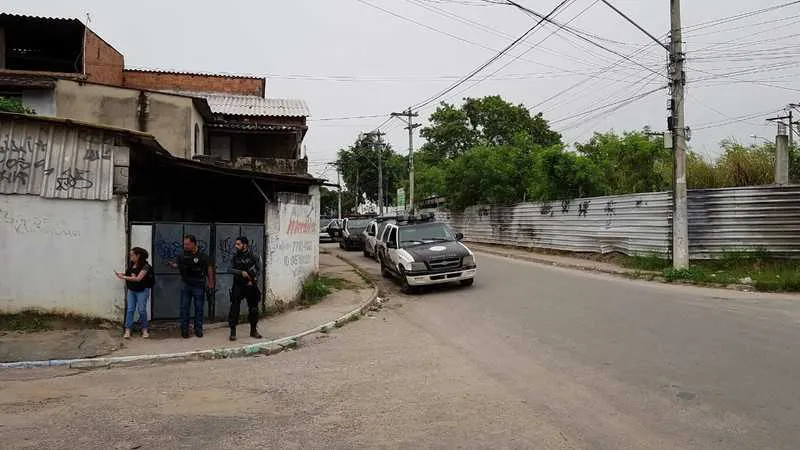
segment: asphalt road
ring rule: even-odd
[[[796,298],[651,284],[479,255],[479,275],[474,287],[435,289],[416,296],[401,296],[391,282],[379,283],[389,299],[384,310],[328,335],[313,338],[297,350],[269,357],[77,373],[54,371],[0,372],[0,440],[4,448],[106,448],[515,448],[678,448],[763,449],[800,447],[800,350],[800,305]],[[347,255],[375,275],[379,267],[354,252]]]

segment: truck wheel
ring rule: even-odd
[[[404,269],[400,267],[401,292],[407,295],[411,295],[417,293],[417,287],[409,285],[408,281],[407,276]]]

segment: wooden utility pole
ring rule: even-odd
[[[686,166],[686,131],[684,111],[685,85],[684,55],[683,50],[680,0],[670,0],[671,13],[670,78],[671,100],[671,114],[670,126],[672,134],[674,158],[673,211],[673,267],[677,269],[687,268],[689,264],[688,209]]]

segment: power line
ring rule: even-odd
[[[606,0],[600,0],[605,4],[641,31],[666,50],[669,51],[669,47],[659,40],[633,20]]]
[[[532,46],[527,50],[514,58],[493,72],[487,75],[449,97],[448,99],[458,95],[460,95],[497,74],[498,73],[521,58],[526,54],[537,46],[545,41],[555,34],[565,26],[578,18],[591,8],[598,0],[594,0],[596,1],[582,10],[575,16],[567,22],[561,25],[555,30]]]
[[[374,118],[385,117],[385,114],[377,114],[373,115],[348,116],[336,117],[310,118],[307,120],[316,121],[339,121],[359,119]]]
[[[727,23],[740,20],[746,18],[784,8],[798,4],[800,4],[800,0],[796,0],[785,3],[757,10],[741,13],[731,16],[721,18],[699,23],[697,24],[683,27],[686,32],[691,33],[692,29],[709,28],[721,25]]]
[[[552,121],[549,123],[553,124],[576,118],[584,116],[607,108],[629,103],[643,98],[652,94],[663,90],[668,87],[665,85],[654,89],[625,99],[598,107],[589,110]]]
[[[585,41],[595,46],[622,58],[636,65],[654,73],[656,73],[660,76],[667,78],[666,75],[656,72],[652,69],[625,55],[596,42],[581,35],[568,30],[566,30],[580,39]],[[537,17],[541,17],[540,14],[511,0],[507,0],[508,4],[516,7],[527,13]],[[543,17],[543,20],[547,20],[547,17]]]
[[[402,15],[390,10],[374,4],[366,0],[355,0],[361,3],[397,18],[414,24],[424,28],[430,31],[450,37],[462,42],[493,52],[498,52],[502,51],[485,45],[439,29],[430,25]],[[580,74],[579,72],[569,69],[551,65],[531,59],[524,59],[526,61],[545,67],[564,72]],[[551,51],[550,52],[559,56],[571,57]]]
[[[413,110],[427,105],[437,100],[455,89],[479,73],[487,67],[499,59],[509,51],[515,47],[523,40],[534,31],[548,18],[554,14],[566,4],[576,0],[562,0],[548,15],[540,20],[533,26],[507,46],[496,55],[483,64],[466,75],[460,80],[441,92],[423,101],[412,107]]]

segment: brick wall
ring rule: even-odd
[[[260,78],[254,78],[230,76],[164,72],[156,72],[132,70],[124,70],[124,86],[132,88],[156,90],[169,90],[195,92],[204,92],[232,94],[265,96],[265,80]]]
[[[87,28],[85,33],[84,70],[88,81],[121,86],[123,82],[123,78],[124,56],[104,41],[97,35]]]

